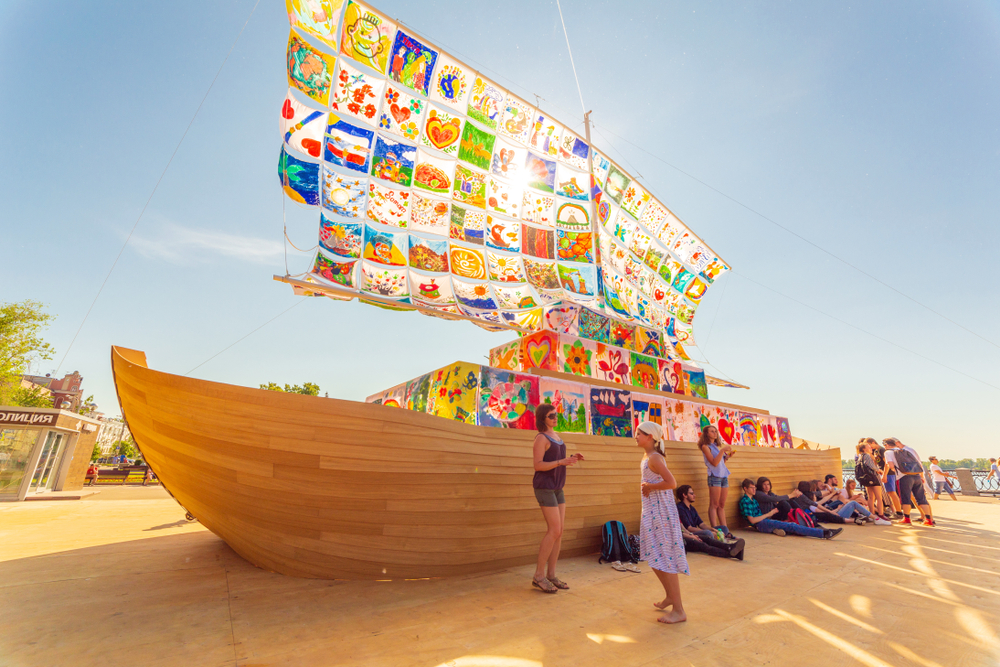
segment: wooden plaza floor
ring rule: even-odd
[[[852,526],[833,541],[742,533],[748,543],[745,563],[691,555],[691,575],[681,581],[689,622],[676,626],[660,625],[651,603],[663,595],[645,563],[640,574],[619,573],[587,556],[562,562],[560,575],[573,589],[549,596],[530,589],[531,566],[457,579],[377,582],[303,580],[267,573],[249,565],[200,525],[187,523],[180,508],[159,489],[143,489],[116,500],[108,491],[83,500],[2,504],[0,512],[0,665],[82,667],[92,665],[260,666],[391,665],[422,667],[531,667],[565,665],[798,665],[937,666],[1000,665],[1000,500],[982,498],[935,502],[939,528]]]

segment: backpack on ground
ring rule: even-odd
[[[602,528],[602,548],[598,563],[616,561],[637,563],[639,559],[639,554],[633,552],[629,536],[622,522],[618,521],[607,521]]]
[[[816,526],[815,522],[809,514],[800,508],[792,508],[788,513],[787,521],[806,527],[815,528]]]
[[[899,472],[905,474],[920,474],[922,471],[922,466],[919,460],[913,453],[902,448],[898,448],[894,450],[894,455],[896,463],[896,467]]]

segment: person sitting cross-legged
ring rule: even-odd
[[[855,479],[849,479],[844,487],[834,498],[839,504],[831,507],[830,501],[826,502],[826,507],[830,509],[846,520],[851,519],[858,525],[862,525],[866,522],[872,522],[878,525],[892,525],[890,522],[874,515],[863,503],[863,496],[854,492],[857,485]],[[823,506],[824,502],[819,504]]]
[[[747,478],[742,481],[743,496],[739,502],[739,513],[758,531],[782,536],[789,534],[827,539],[831,539],[840,533],[844,529],[825,529],[803,526],[796,523],[776,521],[769,518],[778,512],[777,508],[771,510],[767,513],[763,513],[754,497],[756,486],[753,480]]]
[[[815,522],[824,522],[842,524],[846,523],[845,519],[833,511],[820,506],[813,498],[817,497],[819,480],[812,481],[800,481],[797,487],[801,495],[791,500],[792,507],[797,507],[810,514]],[[833,491],[828,494],[819,494],[819,498],[824,501],[833,496]]]
[[[719,540],[715,531],[701,519],[694,505],[695,493],[691,486],[686,484],[678,487],[676,491],[678,515],[681,523],[685,549],[688,552],[706,553],[713,556],[743,560],[745,544],[745,540],[739,538],[731,544]]]

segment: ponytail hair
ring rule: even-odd
[[[654,441],[654,451],[665,457],[665,453],[662,438],[663,438],[663,434],[661,425],[651,421],[647,421],[640,424],[636,429],[652,437]]]

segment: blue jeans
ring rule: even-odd
[[[770,519],[764,519],[753,525],[757,530],[764,533],[770,533],[777,529],[782,529],[788,534],[821,538],[825,536],[823,529],[806,527],[795,523],[778,521]]]
[[[863,517],[867,518],[871,514],[868,509],[856,501],[852,501],[836,509],[836,513],[841,517],[845,519],[851,518],[854,511],[856,511]]]

